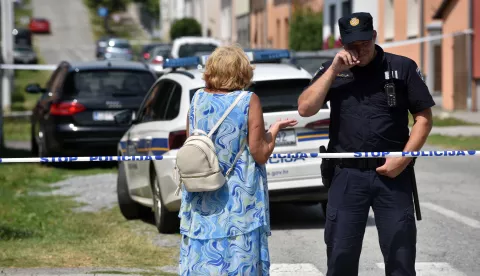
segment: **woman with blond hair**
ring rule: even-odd
[[[240,100],[217,129],[212,138],[222,171],[226,173],[228,169],[233,168],[222,188],[209,192],[189,192],[182,188],[182,197],[179,215],[181,220],[180,275],[269,275],[270,262],[267,238],[270,234],[269,204],[267,180],[265,165],[273,151],[276,137],[280,129],[296,125],[297,121],[289,119],[279,120],[266,131],[264,125],[263,113],[259,98],[254,92],[247,92]],[[251,84],[254,69],[250,64],[248,57],[239,46],[224,46],[218,48],[208,57],[204,72],[205,88],[197,90],[192,99],[187,119],[187,135],[191,135],[194,128],[208,133],[241,93]]]

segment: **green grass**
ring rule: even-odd
[[[5,120],[4,123],[4,130],[3,128],[4,134],[4,140],[7,141],[30,141],[31,135],[31,129],[30,122],[27,120]]]
[[[35,195],[36,192],[45,192],[52,189],[48,183],[59,181],[75,173],[70,170],[64,170],[42,166],[38,164],[2,164],[0,170],[0,227],[0,267],[133,267],[150,268],[175,264],[177,260],[177,248],[162,248],[154,246],[145,236],[134,233],[132,229],[134,222],[125,220],[121,215],[118,209],[104,210],[97,213],[74,213],[71,209],[81,205],[68,197],[55,196]],[[143,223],[139,227],[154,228],[154,226]],[[91,174],[92,170],[85,170],[80,173]],[[3,157],[12,153],[3,151]]]
[[[433,126],[436,127],[440,127],[459,126],[480,126],[480,124],[471,123],[466,121],[451,117],[452,118],[442,118],[437,116],[433,116]],[[412,115],[409,115],[409,127],[413,126],[413,119]]]
[[[427,142],[430,145],[442,147],[455,150],[480,150],[480,136],[448,136],[433,134],[428,137]]]

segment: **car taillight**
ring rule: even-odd
[[[51,104],[50,109],[50,114],[52,115],[69,116],[83,111],[87,109],[83,106],[83,105],[76,102],[64,102],[60,103],[57,103]]]
[[[149,59],[150,58],[150,54],[148,53],[144,53],[143,58],[145,59]]]
[[[184,130],[182,131],[180,131],[170,132],[168,140],[169,145],[169,149],[177,149],[181,147],[184,143],[186,139],[186,131]]]
[[[153,64],[163,64],[163,57],[161,56],[156,56],[152,61]]]
[[[309,123],[305,126],[305,128],[314,129],[323,129],[328,128],[330,123],[330,119],[323,119],[325,120],[320,120]]]

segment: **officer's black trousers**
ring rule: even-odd
[[[384,257],[385,267],[385,275],[392,276],[406,276],[415,275],[416,241],[417,230],[415,222],[410,173],[408,168],[397,177],[393,179],[377,174],[375,170],[369,170],[363,171],[351,168],[340,168],[336,167],[333,179],[329,192],[329,196],[326,214],[325,241],[327,248],[328,267],[327,276],[343,276],[358,275],[359,261],[370,205],[374,213],[376,227],[378,232],[380,249]]]

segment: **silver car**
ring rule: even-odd
[[[19,64],[36,64],[38,61],[37,55],[34,50],[30,47],[26,45],[16,45],[14,48],[13,55],[14,59],[14,63]]]
[[[133,60],[133,52],[132,47],[128,40],[124,39],[112,38],[107,41],[107,46],[103,55],[103,59],[108,60],[129,60],[127,61]]]

